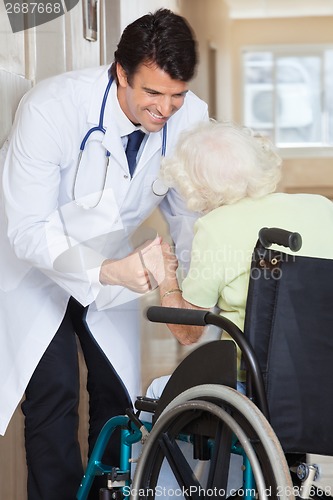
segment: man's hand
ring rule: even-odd
[[[150,290],[154,287],[154,280],[158,282],[159,276],[164,275],[160,269],[163,265],[163,261],[160,237],[156,237],[153,241],[146,242],[125,258],[120,260],[107,259],[102,264],[100,272],[100,282],[105,285],[116,285],[123,286],[138,293],[144,293]]]

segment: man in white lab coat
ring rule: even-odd
[[[139,392],[139,369],[140,347],[137,297],[150,289],[149,274],[142,264],[142,255],[131,246],[132,235],[158,204],[168,221],[179,259],[188,254],[195,215],[187,212],[183,201],[175,190],[167,190],[158,178],[161,156],[170,154],[181,131],[202,120],[208,120],[207,105],[187,89],[196,67],[196,44],[191,29],[182,17],[164,9],[140,18],[125,29],[115,53],[115,60],[111,68],[103,67],[72,72],[40,82],[21,102],[9,140],[3,176],[1,238],[0,281],[0,433],[4,433],[14,411],[24,393],[25,434],[28,470],[28,500],[74,500],[83,472],[77,437],[78,423],[78,368],[76,338],[80,341],[88,369],[88,388],[90,395],[90,426],[89,445],[91,449],[104,422],[114,414],[121,414]],[[144,131],[136,158],[136,169],[131,173],[126,154],[128,135],[137,130]],[[117,445],[106,451],[105,461],[116,462]],[[97,491],[89,498],[99,498]],[[159,244],[158,237],[150,245]]]

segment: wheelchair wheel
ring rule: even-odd
[[[268,422],[260,411],[248,398],[231,388],[218,385],[201,385],[187,390],[174,399],[165,409],[156,422],[144,446],[136,468],[131,491],[133,500],[158,496],[182,496],[195,499],[210,496],[227,498],[227,496],[258,497],[262,500],[274,498],[281,500],[294,499],[293,486],[283,451],[275,434]],[[242,449],[246,460],[250,463],[255,483],[251,483],[248,465],[245,472],[246,479],[239,493],[228,493],[228,476],[232,434]],[[203,477],[198,477],[197,470],[203,460],[195,460],[184,453],[180,440],[180,436],[201,428],[203,421],[209,422],[209,433],[204,426],[204,437],[209,453],[205,458],[208,470]],[[177,484],[178,491],[170,492],[170,484]],[[167,463],[168,475],[163,478],[163,469]],[[251,486],[251,494],[246,490]]]

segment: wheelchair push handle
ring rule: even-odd
[[[286,247],[295,252],[297,252],[302,246],[302,238],[300,234],[296,232],[293,232],[278,228],[270,228],[264,227],[259,232],[259,240],[262,246],[267,248],[274,244],[280,245]]]
[[[180,324],[202,326],[207,326],[206,317],[208,313],[209,315],[209,311],[202,311],[190,309],[172,308],[163,307],[159,306],[151,306],[146,310],[146,315],[149,320],[153,322],[175,324]]]

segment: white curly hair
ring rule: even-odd
[[[234,203],[246,197],[256,198],[264,196],[275,191],[281,175],[281,159],[274,149],[273,145],[268,139],[256,135],[249,129],[230,122],[219,122],[213,120],[200,124],[182,133],[178,141],[173,155],[162,160],[161,177],[166,186],[176,188],[184,198],[189,209],[198,212],[207,213],[220,206]]]

